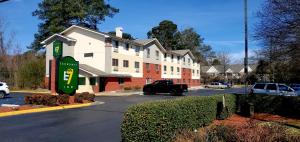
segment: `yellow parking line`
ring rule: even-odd
[[[93,104],[91,103],[86,103],[84,104],[77,104],[73,105],[59,106],[52,107],[38,108],[25,110],[15,111],[0,113],[0,117],[4,117],[17,115],[26,114],[34,113],[43,112],[58,110],[68,109],[77,108],[90,106]]]

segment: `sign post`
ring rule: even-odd
[[[61,59],[58,64],[58,91],[66,94],[73,95],[78,88],[79,64],[79,62],[74,59],[74,58],[70,56],[66,56]]]

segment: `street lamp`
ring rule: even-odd
[[[244,0],[244,26],[245,30],[244,28],[245,32],[245,52],[244,65],[245,81],[245,92],[247,95],[247,89],[248,81],[247,83],[248,73],[248,1],[246,0]]]

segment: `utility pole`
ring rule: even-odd
[[[248,78],[248,1],[246,0],[244,0],[244,26],[245,30],[244,28],[245,32],[245,52],[244,65],[245,81],[245,94],[247,94],[248,80],[247,82]]]

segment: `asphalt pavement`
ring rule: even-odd
[[[0,118],[0,142],[54,142],[60,141],[85,142],[93,141],[106,142],[121,142],[121,136],[120,129],[124,112],[125,112],[129,105],[131,105],[148,101],[167,99],[173,99],[181,96],[153,96],[133,95],[131,96],[122,96],[118,97],[104,96],[96,97],[96,101],[104,102],[104,104],[89,107],[65,110],[22,115]],[[222,90],[203,89],[191,91],[186,95],[191,96],[204,96],[216,94],[237,93],[243,92],[243,89],[230,89]],[[16,100],[20,99],[26,94],[18,93],[12,93],[11,97]]]

